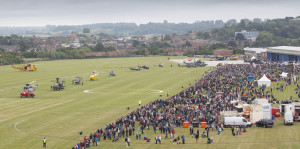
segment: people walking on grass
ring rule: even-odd
[[[128,140],[129,139],[125,138],[125,144],[127,148],[128,146]]]
[[[181,136],[182,142],[182,144],[185,144],[185,136],[183,135]]]
[[[127,140],[128,146],[130,146],[130,137],[128,137]]]
[[[43,147],[46,147],[46,138],[44,136],[43,143]]]
[[[198,132],[195,136],[196,142],[197,144],[198,142],[199,136]]]
[[[174,139],[175,135],[175,129],[173,127],[172,132],[172,136]]]

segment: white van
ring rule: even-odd
[[[225,127],[236,126],[242,125],[241,126],[245,125],[247,127],[251,127],[252,125],[253,124],[248,121],[243,117],[224,117],[224,122],[223,122]]]

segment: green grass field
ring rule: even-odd
[[[160,98],[166,98],[167,93],[173,95],[181,91],[182,87],[187,88],[190,84],[194,84],[197,79],[201,78],[204,72],[213,69],[209,67],[195,68],[189,68],[177,67],[177,64],[167,60],[167,57],[142,57],[138,58],[117,58],[78,60],[45,61],[33,63],[38,67],[38,71],[34,72],[21,72],[8,66],[0,66],[0,148],[19,149],[31,149],[42,148],[42,140],[46,135],[47,141],[47,148],[70,148],[86,135],[114,121],[122,116],[138,107],[138,101],[141,100],[143,105]],[[274,127],[265,129],[253,127],[248,129],[248,133],[233,137],[229,129],[227,129],[218,136],[216,131],[212,132],[214,139],[214,145],[209,145],[205,144],[206,140],[201,138],[197,145],[194,140],[189,134],[189,130],[182,128],[175,128],[176,135],[186,135],[186,145],[174,145],[168,140],[163,139],[161,145],[156,145],[154,139],[155,136],[152,129],[145,131],[145,136],[150,137],[152,141],[149,144],[141,140],[136,140],[132,135],[130,148],[229,148],[250,148],[254,149],[263,148],[300,148],[300,123],[296,123],[292,126],[283,126],[283,118],[277,119]],[[39,85],[35,92],[36,98],[20,98],[19,95],[25,83],[33,81]],[[90,148],[124,148],[125,144],[123,138],[119,142],[113,143],[110,141],[101,141],[99,146]],[[66,81],[66,88],[62,91],[51,91],[49,86],[53,85],[56,76]],[[90,73],[95,70],[100,70],[100,76],[98,81],[89,81]],[[135,67],[138,65],[146,65],[150,66],[150,70],[132,71],[128,67]],[[84,85],[72,85],[72,81],[77,75],[83,78]],[[108,77],[109,71],[115,71],[118,77]],[[158,67],[159,63],[164,63],[164,67]],[[77,133],[83,131],[82,137]],[[89,90],[89,93],[85,93],[84,90]],[[125,108],[130,106],[130,111]],[[200,128],[200,133],[204,130]]]

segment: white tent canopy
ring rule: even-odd
[[[282,72],[282,74],[280,76],[284,78],[287,77],[288,73]]]
[[[269,80],[266,76],[265,74],[261,79],[258,80],[258,86],[267,85],[265,86],[270,86],[271,84],[271,80]]]

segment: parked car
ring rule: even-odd
[[[272,120],[262,119],[260,120],[255,123],[257,127],[264,127],[264,128],[268,127],[272,127],[274,124]]]

